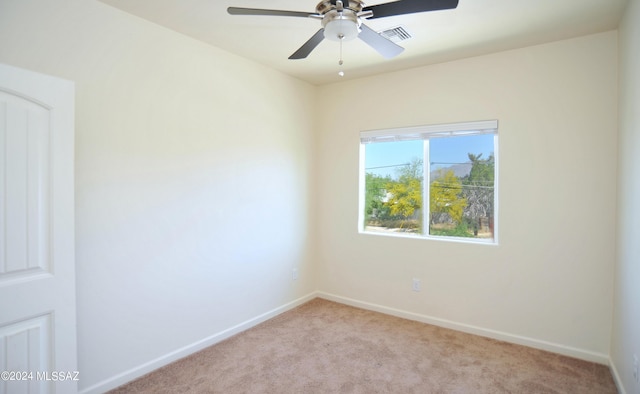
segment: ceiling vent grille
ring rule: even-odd
[[[404,41],[412,37],[408,31],[402,26],[392,28],[388,29],[381,32],[379,34],[388,39],[394,42]]]

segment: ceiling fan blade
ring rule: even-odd
[[[361,31],[358,37],[363,41],[369,45],[384,57],[388,59],[392,58],[400,54],[405,49],[386,38],[382,36],[364,24],[361,24]]]
[[[232,7],[228,7],[227,10],[229,14],[234,15],[251,15],[274,16],[279,16],[302,17],[308,17],[316,15],[311,13],[305,12],[292,11],[280,10],[260,9],[246,8]]]
[[[373,16],[366,18],[368,19],[372,19],[407,14],[424,12],[451,9],[455,9],[458,4],[458,0],[401,0],[393,2],[364,7],[362,11],[373,11]]]
[[[295,52],[288,59],[302,59],[307,57],[319,43],[323,41],[324,37],[324,29],[322,28],[317,32],[304,44]]]

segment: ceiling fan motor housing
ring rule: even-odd
[[[338,8],[337,4],[337,0],[327,0],[319,3],[316,7],[316,12],[321,15],[325,14],[332,10],[336,10]],[[352,11],[357,14],[362,11],[364,4],[361,0],[342,0],[343,7]]]
[[[357,38],[360,31],[360,26],[361,22],[357,14],[362,11],[363,3],[358,0],[351,0],[345,1],[346,5],[338,4],[343,2],[335,1],[325,1],[321,2],[317,5],[316,10],[319,14],[323,15],[322,24],[324,31],[324,37],[329,40],[336,41],[348,41]]]

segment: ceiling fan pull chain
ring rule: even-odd
[[[344,75],[343,66],[342,68],[343,62],[343,41],[344,35],[340,34],[342,35],[339,35],[340,41],[340,51],[339,66],[340,66],[338,74],[341,77],[345,76]]]

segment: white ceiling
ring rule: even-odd
[[[344,42],[343,52],[345,77],[338,77],[339,43],[325,40],[305,59],[288,61],[288,57],[320,29],[320,21],[308,18],[289,17],[228,15],[227,6],[300,11],[314,13],[318,0],[100,0],[105,3],[173,30],[281,71],[290,75],[317,85],[474,56],[616,29],[628,0],[460,0],[457,9],[398,16],[376,19],[364,22],[378,32],[401,25],[412,35],[411,39],[398,43],[406,50],[394,59],[386,60],[361,40]],[[391,1],[372,0],[367,6]]]

